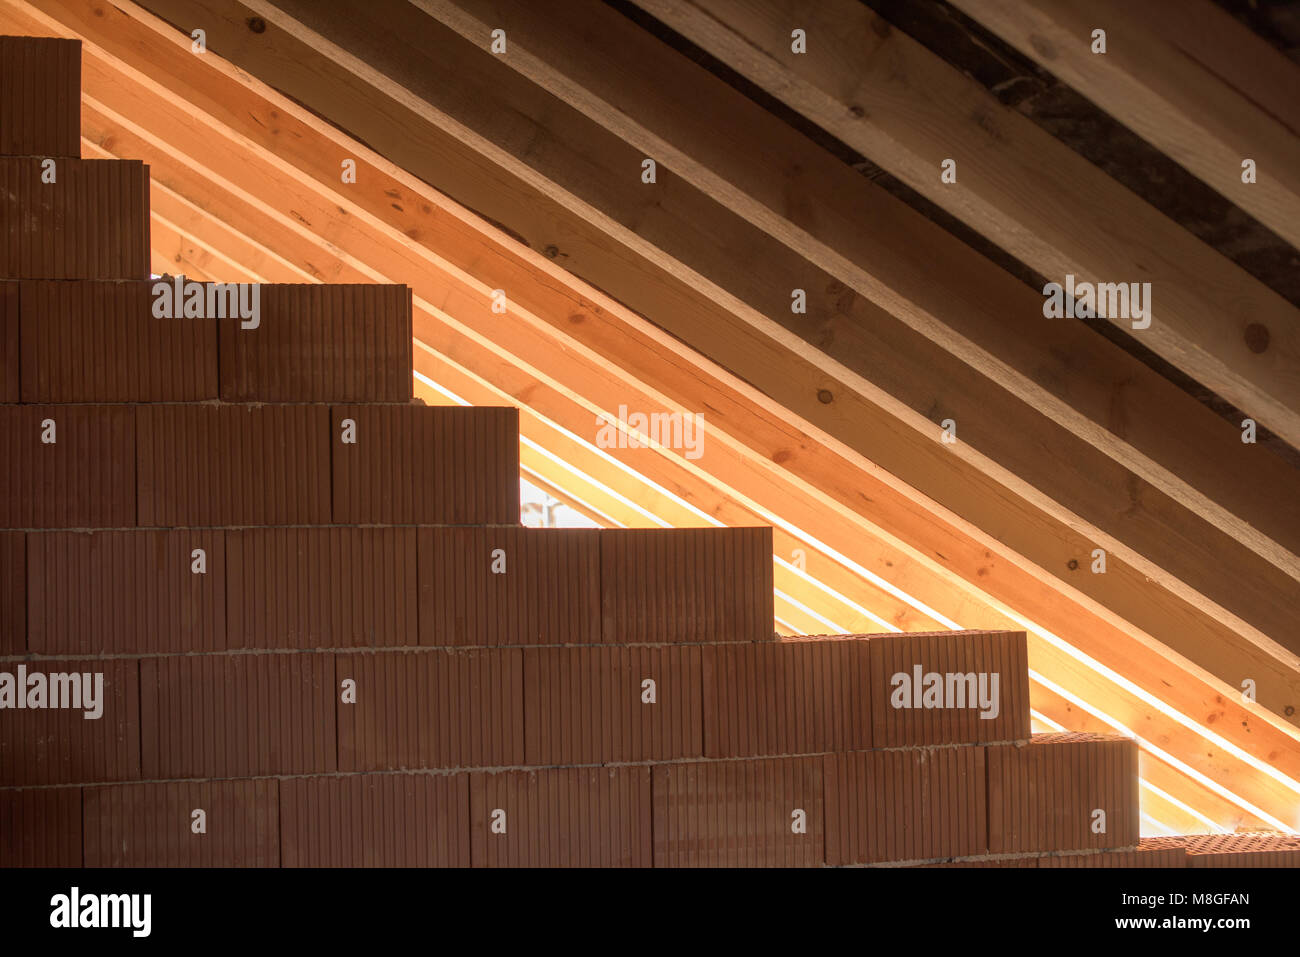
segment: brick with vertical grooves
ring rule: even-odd
[[[140,526],[328,524],[330,520],[330,485],[327,407],[306,405],[226,406],[162,405],[138,407],[139,519]]]
[[[34,532],[27,534],[29,650],[44,654],[114,654],[217,651],[226,648],[225,591],[225,532],[211,529],[142,530],[88,532]],[[195,573],[195,550],[203,550],[206,572]]]
[[[332,411],[333,522],[344,524],[367,523],[472,525],[519,524],[519,475],[518,410],[514,408],[472,407],[426,407],[422,405],[333,406]],[[342,426],[346,419],[355,423],[355,442],[344,442]]]
[[[0,655],[10,655],[21,654],[26,650],[27,626],[26,534],[22,532],[0,531]]]
[[[81,41],[58,38],[0,36],[0,155],[52,157],[80,157]]]
[[[0,406],[0,471],[0,528],[130,527],[136,524],[135,471],[136,422],[134,409],[126,406],[82,405]],[[53,421],[54,443],[43,442],[46,421]]]
[[[555,529],[431,527],[419,531],[420,644],[430,646],[483,646],[543,644],[591,644],[600,640],[599,580],[599,531],[582,529]],[[494,573],[494,552],[501,549],[505,573]]]
[[[260,287],[260,322],[256,328],[244,328],[240,316],[220,319],[221,397],[224,401],[310,402],[410,402],[412,395],[411,289],[398,285],[324,284],[267,284]]]
[[[22,362],[20,347],[21,316],[20,307],[20,284],[16,282],[0,282],[0,403],[18,403],[22,397],[20,374]]]
[[[145,778],[231,777],[335,771],[335,664],[332,654],[242,654],[149,658],[141,660],[142,765]]]
[[[0,279],[147,279],[150,273],[149,198],[149,169],[136,160],[87,160],[62,157],[55,162],[55,183],[42,182],[42,157],[0,157]]]
[[[158,318],[153,315],[151,282],[145,280],[134,282],[74,282],[30,281],[21,283],[22,401],[56,403],[83,402],[173,402],[217,399],[217,326],[214,320],[194,318]]]
[[[869,643],[851,638],[824,637],[750,643],[721,644],[703,647],[703,700],[705,755],[714,758],[816,753],[864,749],[871,747],[871,693]]]
[[[86,867],[274,867],[280,864],[278,781],[271,779],[233,781],[154,782],[85,788],[83,803],[83,826]],[[196,832],[195,810],[204,811],[203,832]]]
[[[766,528],[612,529],[601,531],[602,640],[609,643],[768,641],[774,638],[774,611],[772,529]]]
[[[40,788],[36,789],[0,790],[0,867],[82,867],[82,788]]]
[[[614,768],[558,768],[471,774],[472,863],[474,867],[647,867],[652,863],[651,819],[651,770],[643,765]],[[493,830],[495,811],[504,811],[504,834]]]
[[[72,784],[134,780],[141,777],[140,732],[142,728],[137,659],[113,659],[40,659],[0,663],[0,672],[16,676],[20,667],[25,667],[27,675],[76,674],[103,675],[102,717],[87,720],[84,709],[28,709],[6,710],[0,722],[0,786]]]
[[[562,765],[629,762],[699,757],[702,753],[700,674],[701,650],[695,647],[606,647],[524,649],[524,681],[526,762],[531,765]],[[646,703],[644,681],[653,679],[655,702]]]
[[[825,762],[827,862],[832,865],[913,861],[982,854],[987,851],[985,754],[979,747],[882,750],[826,755]]]
[[[825,860],[822,758],[778,758],[730,761],[661,764],[653,766],[654,862],[655,867],[775,867],[820,866]],[[793,814],[797,809],[806,813],[806,832],[795,834]]]
[[[956,632],[905,633],[865,636],[871,649],[874,744],[876,748],[1028,740],[1030,729],[1027,645],[1025,632],[960,631]],[[997,715],[985,719],[982,707],[966,693],[970,684],[955,679],[951,688],[967,700],[948,702],[946,692],[941,707],[927,707],[923,695],[920,707],[913,706],[926,687],[923,679],[918,693],[915,679],[917,666],[923,674],[974,676],[977,699],[979,676],[986,675],[990,692],[993,674],[998,676]],[[897,675],[906,675],[909,684],[894,683]],[[904,699],[909,706],[897,707]],[[914,696],[906,696],[910,687]]]
[[[339,767],[345,771],[363,771],[520,766],[524,760],[523,688],[522,652],[518,649],[442,650],[340,654],[337,663],[338,682],[350,679],[356,681],[357,703],[339,705]]]
[[[356,528],[326,527],[322,528],[262,528],[231,530],[226,533],[228,564],[225,615],[231,648],[284,649],[407,646],[418,644],[416,560],[416,530],[390,527]]]
[[[1027,743],[1016,745],[991,745],[986,748],[988,791],[989,847],[992,853],[1120,848],[1136,845],[1139,839],[1138,754],[1135,740],[1125,737],[1074,732],[1034,735]],[[1096,808],[1106,812],[1106,833],[1092,832],[1092,813]]]
[[[365,774],[333,777],[290,778],[281,782],[282,860],[284,867],[466,867],[470,866],[469,775],[389,774]]]

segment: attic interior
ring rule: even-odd
[[[13,0],[0,7],[0,369],[0,680],[0,760],[0,866],[723,866],[1236,867],[1300,865],[1300,123],[1300,2],[1087,0],[366,0]],[[19,670],[103,675],[102,720],[25,701]],[[221,824],[195,839],[192,809]]]

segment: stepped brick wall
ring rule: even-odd
[[[261,286],[256,317],[237,312],[238,290],[149,280],[148,170],[139,163],[79,159],[76,44],[0,37],[0,685],[0,866],[814,866],[936,862],[960,866],[1188,866],[1295,863],[1300,841],[1261,837],[1139,841],[1136,742],[1085,734],[1031,735],[1025,634],[1004,631],[779,638],[774,635],[771,529],[557,531],[518,526],[518,410],[426,407],[411,400],[411,290],[400,286]],[[231,294],[225,316],[204,312]]]

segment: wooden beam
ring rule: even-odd
[[[793,0],[637,0],[637,4],[1050,279],[1064,285],[1067,274],[1088,282],[1152,282],[1153,309],[1151,326],[1137,332],[1126,317],[1111,322],[1300,448],[1300,311],[1034,124],[856,0],[823,0],[813,6]],[[941,183],[941,163],[950,158],[957,162],[957,184]],[[791,52],[791,30],[807,31],[807,54]]]
[[[1012,471],[996,468],[966,444],[941,446],[933,423],[846,369],[827,371],[825,356],[697,275],[692,284],[678,278],[683,265],[671,263],[629,231],[603,225],[643,258],[629,257],[578,213],[522,181],[537,174],[477,141],[477,153],[434,122],[440,115],[429,106],[417,110],[389,80],[370,78],[406,100],[367,99],[358,79],[322,53],[288,33],[275,28],[279,11],[266,5],[254,8],[268,15],[268,29],[256,35],[246,30],[243,6],[186,4],[202,10],[211,49],[233,49],[262,72],[321,109],[342,109],[345,126],[380,122],[364,134],[427,178],[472,192],[473,205],[544,246],[559,224],[567,247],[602,265],[597,281],[747,379],[760,383],[784,407],[827,430],[840,447],[871,457],[977,529],[988,547],[1035,576],[1095,600],[1236,687],[1243,667],[1294,686],[1296,656],[1277,642],[1294,641],[1288,598],[1296,589],[1294,578],[1275,579],[1276,569],[1260,568],[1258,580],[1240,580],[1251,601],[1223,587],[1224,554],[1239,555],[1238,544],[1188,529],[1170,549],[1171,530],[1181,526],[1176,505],[1160,512],[1159,495],[1116,475],[1099,494],[1132,487],[1136,493],[1111,504],[1111,514],[1132,523],[1135,496],[1169,519],[1147,524],[1140,537],[1179,569],[1176,576],[1052,501]],[[1008,440],[1005,418],[990,417],[987,435],[1010,455],[1023,455],[1031,443]],[[273,137],[278,151],[300,165],[321,165],[286,137]],[[1098,545],[1110,552],[1106,575],[1072,574],[1068,566],[1086,570]],[[970,386],[967,408],[981,415],[999,390]],[[506,185],[483,164],[485,154],[521,177]],[[1270,708],[1284,714],[1294,695],[1260,693]],[[879,371],[904,389],[913,385],[886,361]],[[1062,452],[1047,471],[1061,472],[1063,462],[1077,468],[1079,456]],[[1183,582],[1186,576],[1233,607],[1229,610]],[[529,139],[542,154],[547,131],[529,126]],[[661,205],[682,191],[673,188],[655,201]],[[917,406],[935,405],[934,396],[921,395]],[[213,103],[217,116],[230,112],[227,104]],[[944,368],[959,380],[970,370]],[[697,286],[712,290],[718,301],[708,300]],[[1257,569],[1247,556],[1240,556],[1243,568]],[[347,57],[316,37],[333,56]],[[1243,620],[1266,623],[1267,633]],[[1055,436],[1055,425],[1044,421],[1043,428]],[[1043,462],[1028,462],[1043,475]]]
[[[1241,444],[1240,430],[1110,341],[1077,322],[1043,322],[1040,292],[1029,288],[773,115],[598,0],[575,0],[546,7],[524,0],[411,0],[417,6],[475,44],[499,27],[509,36],[509,53],[500,61],[637,147],[942,348],[961,359],[1140,477],[1283,568],[1294,568],[1300,545],[1300,503],[1294,493],[1296,470],[1262,447]],[[879,344],[897,353],[895,340]]]
[[[748,482],[777,509],[805,512],[827,540],[854,540],[867,533],[880,537],[879,569],[930,595],[951,614],[958,602],[975,617],[960,622],[974,627],[1016,626],[1017,622],[992,605],[969,604],[972,597],[990,601],[972,582],[993,583],[1015,569],[990,560],[990,552],[971,553],[981,545],[950,536],[946,544],[936,539],[921,552],[864,519],[857,507],[895,523],[909,507],[905,502],[891,500],[891,487],[849,460],[825,461],[826,473],[843,479],[845,502],[802,481],[785,465],[815,463],[827,450],[808,436],[800,437],[790,431],[789,416],[772,407],[767,425],[753,415],[763,406],[762,397],[713,370],[707,382],[699,378],[706,370],[688,351],[590,289],[576,295],[561,271],[545,260],[497,236],[493,243],[474,246],[474,235],[484,238],[488,233],[461,229],[456,237],[434,241],[434,247],[466,258],[475,265],[477,300],[469,308],[480,321],[491,322],[482,291],[500,280],[501,270],[528,268],[532,280],[511,283],[525,301],[555,318],[557,327],[575,329],[618,352],[606,339],[616,327],[637,349],[609,367],[598,366],[584,374],[665,363],[654,376],[667,389],[676,382],[695,383],[724,412],[735,406],[739,432],[760,448],[733,476]],[[301,236],[313,235],[319,250],[304,249],[295,257],[314,272],[333,275],[349,269],[336,242],[359,228],[356,220],[375,214],[355,206],[356,194],[323,177],[316,184],[321,194],[350,205],[309,209],[310,195],[300,189],[311,177],[269,152],[247,153],[248,137],[271,128],[260,119],[268,115],[264,106],[242,101],[235,111],[240,117],[240,135],[230,140],[231,156],[220,160],[252,176],[262,164],[277,168],[279,177],[266,185],[267,199],[259,200],[240,185],[195,181],[192,202],[210,209],[227,208],[234,217],[252,215],[258,220],[248,231],[261,242],[281,229],[287,242],[300,244]],[[1139,685],[1146,683],[1189,715],[1210,714],[1210,721],[1226,735],[1238,737],[1249,750],[1260,749],[1281,767],[1288,764],[1294,744],[1273,746],[1269,742],[1280,728],[1237,702],[1229,690],[1227,699],[1201,684],[1205,680],[1192,669],[1171,689],[1168,680],[1172,659],[1147,671],[1154,645],[1085,607],[1062,608],[1059,596],[1044,607],[1049,623],[1096,652],[1114,658]],[[1119,719],[1134,726],[1155,729],[1161,742],[1231,788],[1241,788],[1246,799],[1279,808],[1287,807],[1286,787],[1216,746],[1206,753],[1203,742],[1205,731],[1192,720],[1187,723],[1172,721],[1128,691],[1114,689],[1076,660],[1039,641],[1031,650],[1036,666],[1065,680],[1087,700],[1105,701],[1108,710],[1122,710]],[[364,180],[395,225],[387,228],[387,252],[375,251],[397,275],[428,273],[431,263],[399,264],[417,242],[401,224],[422,203],[440,206],[440,215],[419,220],[428,231],[419,241],[432,242],[438,229],[474,226],[474,220],[430,191],[421,192],[418,185],[357,146]],[[135,154],[142,149],[165,150],[156,159],[175,168],[176,176],[192,176],[201,163],[162,141],[186,126],[185,115],[169,115],[160,101],[139,112],[159,126],[157,132],[137,134],[127,127],[104,128],[97,138]],[[292,106],[278,101],[272,109],[281,125],[297,124],[287,142],[309,137],[311,131],[328,134],[328,127],[313,127],[307,114],[285,116]],[[130,88],[134,80],[130,74],[105,77],[105,97],[114,85]],[[970,562],[970,583],[957,579],[947,564]],[[918,528],[942,527],[935,514],[917,513]],[[307,150],[328,166],[329,150],[310,142]],[[293,217],[272,215],[272,201],[294,211]],[[1033,587],[1017,589],[1017,602],[1032,598]],[[149,50],[147,64],[157,63],[166,50]],[[307,224],[316,221],[329,238],[314,235]],[[219,195],[229,187],[241,195],[230,201]],[[229,104],[236,91],[223,90],[220,98]],[[543,327],[537,313],[520,315]],[[742,449],[721,436],[728,452]],[[202,148],[205,158],[212,152],[210,137]],[[153,141],[131,138],[138,135],[152,135]],[[1196,704],[1204,686],[1209,696]],[[178,81],[164,95],[185,86]],[[371,279],[386,275],[371,268]],[[486,374],[495,377],[499,361]],[[166,175],[157,164],[155,175]],[[89,109],[91,124],[97,119]]]
[[[1268,72],[1280,83],[1279,89],[1300,90],[1300,68],[1210,0],[1147,0],[1141,3],[1093,0],[954,0],[954,5],[1085,96],[1291,244],[1300,249],[1300,125],[1291,125],[1257,101],[1258,83],[1251,79]],[[1106,30],[1106,55],[1091,53],[1093,29]],[[1254,160],[1257,179],[1243,183],[1243,160]]]

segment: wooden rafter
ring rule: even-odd
[[[1300,68],[1209,0],[1146,0],[1140,3],[1092,0],[956,0],[955,5],[1084,95],[1291,244],[1300,249],[1300,117],[1296,116],[1294,91],[1300,87]],[[1093,29],[1105,29],[1108,47],[1104,57],[1091,52]],[[1243,161],[1255,161],[1255,182],[1243,182]],[[1290,89],[1292,103],[1272,102],[1279,92]]]
[[[1300,504],[1292,493],[1295,473],[1276,456],[1241,445],[1240,431],[1102,336],[1077,323],[1043,323],[1040,296],[785,124],[598,0],[574,0],[548,8],[522,0],[413,0],[414,4],[474,43],[501,27],[511,39],[510,55],[501,61],[651,156],[915,330],[992,379],[1128,469],[1282,567],[1293,567],[1300,548]],[[882,342],[894,357],[907,342]],[[811,334],[816,328],[812,314],[804,323]]]
[[[1300,311],[1082,158],[856,0],[827,0],[811,5],[792,0],[637,0],[637,4],[1052,280],[1063,283],[1068,273],[1091,282],[1153,282],[1154,312],[1150,328],[1134,333],[1138,340],[1296,445],[1300,440]],[[811,39],[806,55],[791,52],[791,32],[803,28]],[[941,183],[941,163],[957,159],[957,184]],[[1120,318],[1114,324],[1130,332],[1130,319]]]

